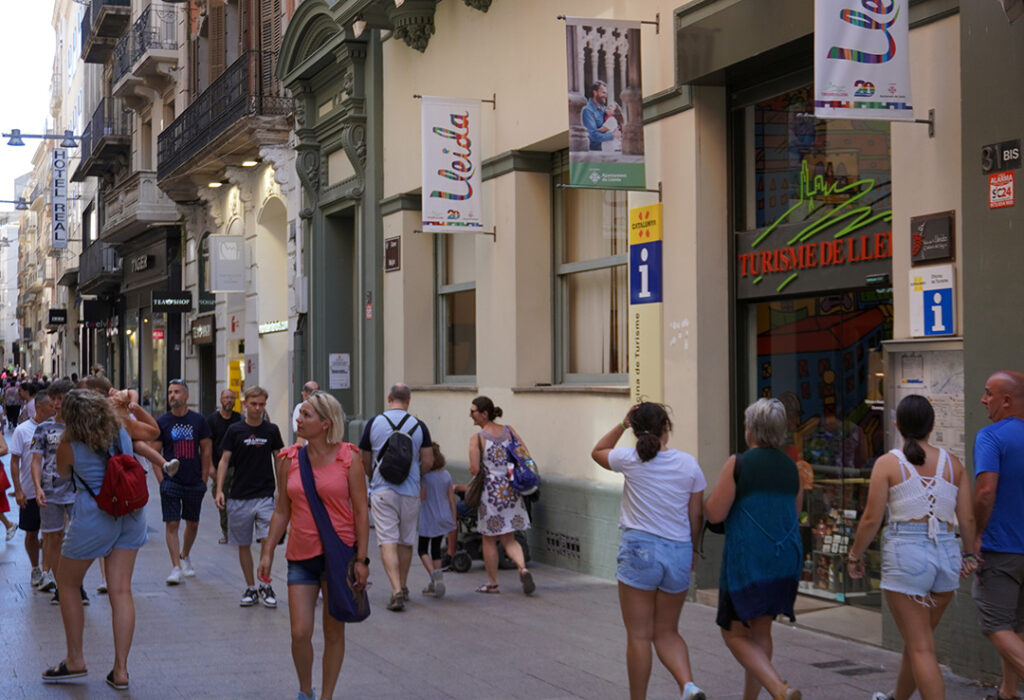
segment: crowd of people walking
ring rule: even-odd
[[[116,690],[129,688],[128,658],[136,620],[130,580],[138,551],[148,540],[144,506],[113,515],[99,497],[110,487],[115,454],[139,457],[159,482],[160,506],[171,569],[165,584],[175,587],[197,574],[191,558],[208,483],[221,519],[222,543],[237,547],[244,588],[239,605],[277,607],[271,574],[276,548],[285,538],[292,656],[302,700],[317,697],[313,682],[315,607],[323,598],[321,699],[333,696],[345,654],[345,623],[366,618],[371,515],[390,592],[387,609],[399,613],[409,600],[408,580],[414,544],[428,576],[422,595],[443,598],[442,541],[455,542],[458,492],[426,424],[410,413],[411,391],[402,383],[390,387],[387,410],[367,422],[357,444],[344,442],[345,414],[337,400],[310,381],[293,413],[296,442],[286,448],[280,429],[266,417],[267,392],[256,385],[245,390],[239,414],[232,391],[223,391],[218,410],[205,417],[190,409],[188,387],[180,378],[169,382],[167,412],[155,419],[140,406],[134,391],[118,391],[100,374],[76,381],[8,383],[4,390],[6,432],[0,436],[0,455],[10,451],[13,494],[19,509],[17,525],[10,521],[6,488],[0,492],[0,507],[8,541],[22,529],[34,588],[50,593],[60,608],[66,639],[66,655],[41,675],[46,683],[79,678],[88,674],[83,646],[85,574],[96,559],[113,615],[114,661],[105,681]],[[638,403],[594,445],[591,456],[601,468],[624,475],[616,575],[624,628],[630,698],[646,698],[654,652],[675,679],[683,700],[704,699],[679,623],[707,528],[725,533],[718,589],[717,621],[724,643],[744,671],[742,698],[754,700],[763,689],[778,700],[799,700],[802,695],[773,663],[772,623],[780,616],[792,619],[804,559],[798,525],[804,497],[799,469],[785,450],[788,421],[783,402],[765,397],[748,406],[744,415],[745,450],[727,458],[707,499],[704,471],[693,456],[668,446],[673,425],[668,408],[656,403]],[[936,418],[927,397],[909,394],[896,407],[896,425],[904,443],[874,461],[866,505],[846,559],[851,579],[865,576],[864,555],[888,515],[881,547],[881,589],[905,644],[896,688],[874,700],[905,700],[916,692],[925,700],[945,697],[933,634],[963,577],[975,576],[972,590],[983,632],[1000,654],[1004,676],[996,697],[1013,698],[1024,671],[1024,611],[1024,537],[1017,523],[1024,500],[1024,374],[1003,370],[989,377],[982,400],[992,424],[978,433],[974,450],[975,488],[959,459],[929,442]],[[537,587],[515,533],[530,527],[529,510],[512,482],[508,460],[523,438],[509,425],[498,423],[503,411],[484,395],[472,400],[469,416],[475,428],[467,453],[487,579],[476,592],[498,594],[498,544],[516,567],[524,594],[531,595]],[[628,429],[636,444],[616,446]],[[257,562],[250,548],[261,545]]]

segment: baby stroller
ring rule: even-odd
[[[482,541],[482,536],[477,529],[477,510],[468,506],[463,501],[465,493],[459,493],[460,500],[457,504],[456,551],[451,558],[450,567],[458,573],[465,573],[471,569],[473,560],[483,560]],[[502,545],[498,541],[498,564],[500,569],[515,569],[516,565],[506,554]],[[525,563],[530,562],[530,553],[525,531],[516,531],[514,536],[522,548]],[[523,500],[528,514],[532,517],[532,503],[534,499],[528,497]]]

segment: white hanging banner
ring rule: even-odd
[[[245,241],[243,235],[213,235],[208,238],[210,274],[210,292],[216,293],[245,292]]]
[[[422,96],[422,230],[426,233],[491,233],[485,230],[482,208],[482,168],[480,134],[480,101],[440,97]]]
[[[909,121],[914,119],[911,97],[909,62],[909,0],[815,0],[815,116],[819,118],[847,118]]]
[[[68,180],[68,161],[67,148],[54,148],[52,154],[52,181],[51,204],[52,234],[51,247],[55,250],[68,248],[67,186]]]

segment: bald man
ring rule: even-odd
[[[1011,371],[999,371],[989,377],[981,400],[992,423],[978,432],[974,448],[975,487],[974,510],[978,533],[974,547],[983,560],[975,579],[972,593],[978,609],[982,631],[1000,654],[1004,676],[998,697],[1014,697],[1018,677],[1024,677],[1024,581],[1024,528],[1019,514],[1024,511],[1024,375]]]

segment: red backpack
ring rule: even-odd
[[[115,454],[105,456],[106,468],[103,481],[99,493],[94,493],[79,476],[78,481],[95,500],[100,509],[116,518],[134,512],[147,504],[149,495],[145,471],[141,465],[133,456],[125,454],[120,449],[119,438],[115,438],[111,448]]]

